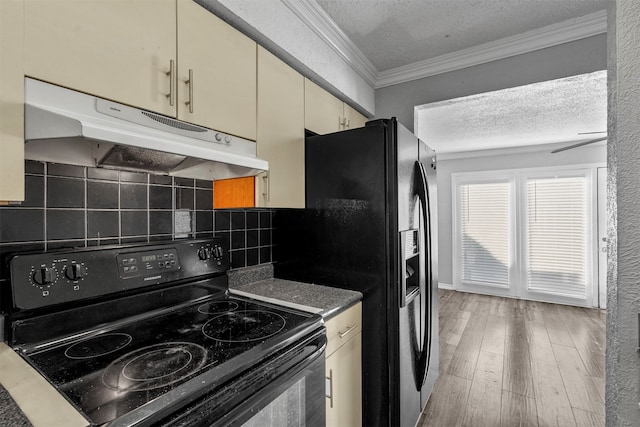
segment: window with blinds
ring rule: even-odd
[[[593,266],[595,225],[591,207],[596,200],[592,182],[594,172],[590,169],[559,170],[555,169],[461,173],[452,175],[454,210],[453,277],[454,287],[475,292],[556,302],[590,304],[592,296],[595,270]]]
[[[472,183],[462,184],[458,187],[459,209],[461,272],[461,279],[463,283],[509,288],[510,244],[510,181],[504,181],[498,182]]]
[[[527,291],[555,294],[572,297],[584,297],[586,290],[586,239],[587,223],[585,214],[587,209],[586,176],[569,177],[527,178],[526,183],[526,259]]]

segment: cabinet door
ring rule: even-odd
[[[0,63],[0,202],[9,201],[20,201],[24,199],[24,94],[23,51],[22,41],[23,19],[23,4],[21,0],[0,0],[0,52],[2,56]]]
[[[25,73],[29,76],[119,102],[165,114],[175,116],[175,106],[171,106],[168,97],[172,82],[168,74],[171,60],[176,60],[176,0],[25,0]]]
[[[266,207],[305,208],[304,155],[304,79],[301,75],[263,48],[258,47],[258,121],[257,148],[258,156],[270,162],[266,181],[258,177],[258,205]]]
[[[325,134],[339,131],[343,129],[342,124],[344,120],[343,113],[343,102],[338,99],[316,84],[305,78],[305,128],[317,134]]]
[[[178,117],[183,120],[256,141],[256,79],[256,43],[193,1],[178,0],[178,98]]]
[[[326,427],[332,427],[348,426],[355,427],[362,425],[361,353],[361,333],[358,333],[330,356],[326,360],[327,391],[326,408]]]
[[[349,105],[345,103],[344,106],[344,114],[346,121],[346,129],[353,129],[363,127],[368,120],[365,116],[361,114]]]

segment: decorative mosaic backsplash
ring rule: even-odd
[[[212,182],[159,175],[48,163],[27,161],[25,167],[25,201],[20,204],[0,206],[0,254],[20,250],[50,250],[69,247],[81,247],[176,239],[186,237],[210,237],[216,234],[226,238],[231,249],[232,269],[272,262],[272,209],[229,209],[213,211]]]

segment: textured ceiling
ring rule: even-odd
[[[570,141],[583,141],[593,138],[605,136],[605,134],[579,135],[581,133],[606,131],[607,101],[606,71],[592,73],[491,92],[424,105],[416,108],[417,125],[416,130],[417,136],[441,153],[523,146]]]
[[[504,38],[606,9],[606,0],[315,0],[373,64],[379,72]]]

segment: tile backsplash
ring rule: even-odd
[[[25,202],[16,205],[0,206],[0,253],[19,250],[49,250],[70,247],[80,247],[175,239],[185,237],[211,237],[215,234],[226,238],[231,250],[232,269],[272,262],[272,209],[237,209],[213,210],[213,197],[212,182],[159,175],[31,161],[27,161],[25,167]]]

